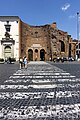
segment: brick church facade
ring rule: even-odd
[[[71,36],[66,32],[59,30],[56,25],[56,22],[52,23],[54,24],[49,24],[42,26],[31,26],[22,22],[21,23],[21,39],[20,50],[20,54],[22,57],[26,55],[29,61],[30,60],[34,61],[36,60],[40,61],[40,60],[44,61],[43,60],[47,61],[52,60],[59,57],[60,58],[64,57],[66,58],[71,57],[75,58],[76,52],[76,42],[73,41],[75,40],[72,40]]]
[[[24,57],[25,55],[27,57],[29,61],[47,61],[52,60],[59,57],[60,58],[64,57],[67,58],[72,56],[74,59],[76,55],[76,43],[71,37],[68,33],[58,29],[55,21],[53,24],[48,24],[41,26],[32,26],[27,24],[23,22],[22,21],[18,16],[0,16],[0,52],[0,58],[12,57],[16,59],[16,61],[19,60],[20,57]]]

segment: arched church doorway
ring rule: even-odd
[[[30,49],[28,51],[28,59],[29,61],[33,61],[33,51],[34,50]]]
[[[35,49],[35,61],[37,61],[38,57],[38,49]]]
[[[40,60],[43,61],[45,60],[45,51],[46,50],[42,49],[40,51]]]
[[[11,57],[11,47],[10,46],[6,46],[4,49],[4,57],[7,58]]]

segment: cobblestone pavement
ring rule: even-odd
[[[9,77],[9,79],[4,80],[3,84],[0,85],[0,119],[3,120],[80,120],[80,79],[73,75],[59,68],[54,65],[50,65],[49,63],[41,62],[30,62],[27,69],[20,69],[15,72],[14,73],[14,74]]]

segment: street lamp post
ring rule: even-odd
[[[77,12],[77,38],[78,42],[77,53],[77,60],[79,57],[79,12]]]

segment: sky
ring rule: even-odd
[[[49,24],[53,24],[51,23],[56,22],[57,24],[57,28],[66,32],[68,32],[68,34],[72,36],[73,39],[77,39],[77,16],[77,12],[80,12],[80,0],[0,0],[0,16],[19,16],[22,21],[30,25],[37,26]],[[80,26],[80,17],[78,17],[78,21],[79,25],[78,26]]]

